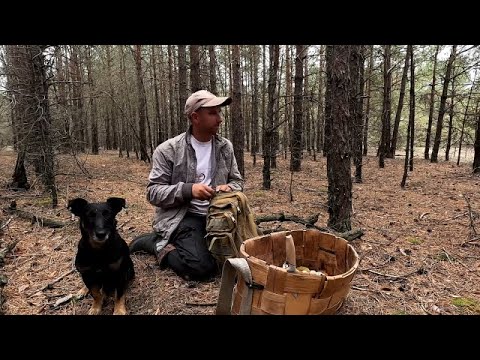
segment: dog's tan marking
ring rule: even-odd
[[[92,306],[88,312],[89,315],[97,315],[101,313],[103,302],[103,298],[104,296],[101,290],[97,287],[91,289],[91,293],[94,299]]]
[[[78,293],[76,295],[77,298],[80,299],[88,295],[89,291],[89,289],[85,286],[84,285],[80,291],[78,291]]]
[[[114,310],[113,315],[127,315],[127,313],[125,301],[125,293],[119,298],[115,297],[115,299]]]

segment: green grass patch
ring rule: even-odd
[[[411,244],[415,245],[419,245],[422,244],[423,240],[420,239],[415,237],[411,237],[413,238],[408,238],[407,241]]]
[[[469,298],[465,298],[461,297],[459,298],[455,298],[452,300],[452,304],[457,307],[470,310],[480,314],[480,305],[478,301]]]

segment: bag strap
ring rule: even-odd
[[[230,258],[225,261],[223,266],[221,284],[217,304],[216,315],[231,315],[232,298],[234,283],[235,285],[235,276],[237,272],[243,277],[239,281],[245,280],[248,289],[245,297],[244,297],[240,306],[240,315],[249,315],[251,311],[251,306],[252,302],[254,285],[250,269],[247,260],[243,258]]]

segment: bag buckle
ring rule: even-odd
[[[246,286],[251,289],[262,290],[264,289],[264,286],[260,284],[253,282],[251,283],[245,282]]]

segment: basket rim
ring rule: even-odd
[[[360,261],[359,255],[353,246],[345,239],[338,236],[337,235],[316,229],[301,229],[297,230],[293,230],[281,231],[268,234],[264,235],[260,235],[246,240],[242,243],[239,250],[241,257],[245,258],[247,262],[252,261],[251,258],[255,259],[258,265],[269,267],[274,267],[276,271],[286,272],[287,276],[302,277],[309,277],[313,279],[320,279],[324,276],[328,282],[329,281],[347,277],[356,271],[357,271]],[[245,243],[248,241],[254,241],[267,236],[271,236],[273,234],[285,233],[286,236],[291,235],[292,232],[315,232],[329,235],[346,242],[346,246],[350,248],[354,255],[355,260],[353,265],[346,272],[336,275],[329,275],[323,272],[322,271],[322,276],[310,274],[311,273],[288,273],[287,269],[271,264],[269,264],[265,261],[250,254],[246,253],[245,248]]]

